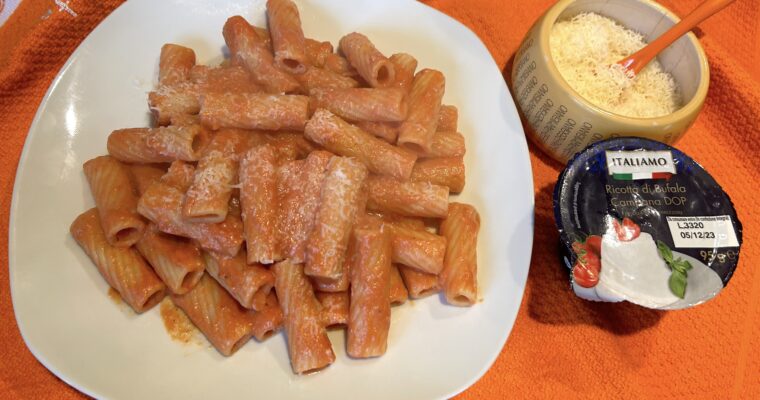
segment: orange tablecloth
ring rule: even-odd
[[[760,0],[741,0],[702,25],[702,41],[711,63],[712,80],[706,106],[693,128],[678,145],[710,171],[732,197],[744,226],[744,243],[740,265],[730,284],[719,297],[704,305],[680,312],[660,312],[625,304],[597,304],[578,299],[571,293],[565,273],[557,265],[557,236],[551,211],[551,191],[560,167],[531,145],[531,156],[536,192],[535,241],[531,270],[521,309],[510,338],[497,361],[483,378],[459,397],[464,398],[650,398],[660,395],[666,398],[760,398],[760,267],[760,245],[757,225],[760,221],[760,69],[756,66],[760,59]],[[120,1],[71,0],[69,4],[78,17],[59,11],[52,1],[44,1],[54,11],[30,31],[0,29],[0,48],[20,41],[9,64],[0,74],[0,118],[2,137],[0,158],[0,310],[3,320],[0,336],[0,397],[39,398],[79,398],[83,396],[48,372],[25,347],[15,323],[9,292],[6,243],[9,208],[16,166],[33,115],[55,74],[78,44]],[[543,0],[503,2],[499,0],[458,1],[454,0],[430,0],[426,2],[464,23],[482,38],[500,67],[507,65],[528,27],[553,1]],[[8,24],[23,24],[40,17],[39,8],[29,7],[11,18]],[[683,16],[700,0],[667,0],[664,4]]]

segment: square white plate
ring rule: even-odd
[[[52,84],[32,124],[19,165],[12,202],[9,243],[12,298],[18,324],[29,349],[50,370],[72,386],[94,397],[116,399],[139,398],[183,399],[236,398],[316,399],[325,398],[397,399],[430,399],[451,397],[476,381],[492,364],[508,337],[520,304],[529,266],[533,233],[533,189],[527,145],[516,109],[500,72],[484,45],[471,31],[445,15],[415,1],[323,0],[298,2],[306,35],[336,44],[342,35],[356,30],[368,35],[383,53],[408,52],[418,58],[420,66],[442,70],[447,80],[444,102],[460,107],[460,129],[467,138],[467,188],[458,200],[474,204],[482,215],[479,248],[480,303],[470,309],[447,306],[436,296],[394,308],[387,355],[373,360],[352,360],[345,355],[342,331],[330,333],[338,357],[334,365],[315,375],[300,377],[292,374],[282,333],[262,343],[250,342],[231,358],[224,358],[208,345],[185,345],[172,341],[164,328],[157,308],[139,317],[108,299],[107,284],[67,232],[74,217],[93,205],[81,168],[82,162],[106,152],[106,136],[116,128],[145,126],[149,123],[146,93],[154,84],[161,44],[171,42],[193,47],[202,63],[220,61],[224,46],[221,30],[226,17],[239,13],[255,24],[264,25],[265,1],[133,0],[125,3],[100,24],[76,50]]]

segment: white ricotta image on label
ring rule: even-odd
[[[660,255],[655,241],[650,234],[643,232],[636,238],[630,241],[620,241],[613,230],[603,236],[601,252],[601,269],[598,284],[591,288],[585,288],[576,284],[572,286],[576,294],[587,300],[614,302],[626,300],[635,304],[654,309],[679,309],[697,305],[714,297],[723,287],[720,277],[711,269],[693,257],[673,251],[673,258],[681,258],[689,262],[692,266],[688,273],[684,300],[679,298],[671,291],[668,281],[672,271]]]
[[[601,271],[598,285],[604,285],[610,292],[615,293],[633,303],[652,308],[660,308],[674,303],[680,300],[669,288],[668,282],[671,272],[670,268],[660,256],[655,242],[650,234],[643,232],[636,238],[628,242],[620,241],[615,233],[608,233],[603,236],[601,255]]]

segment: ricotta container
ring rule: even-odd
[[[698,164],[682,152],[665,144],[647,139],[626,137],[597,142],[574,156],[560,176],[554,190],[554,206],[555,218],[560,234],[562,262],[569,270],[573,291],[583,299],[612,302],[627,301],[652,309],[681,309],[700,304],[716,296],[729,281],[738,263],[742,236],[742,229],[731,200],[714,179]]]

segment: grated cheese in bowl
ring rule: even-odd
[[[607,111],[628,117],[649,118],[670,114],[681,107],[680,93],[672,76],[663,70],[660,64],[656,59],[651,62],[635,77],[628,76],[622,66],[615,63],[634,53],[646,45],[643,36],[622,26],[613,20],[595,13],[582,13],[571,19],[557,22],[553,27],[550,37],[550,46],[552,59],[563,78],[581,96],[593,104]]]

